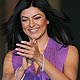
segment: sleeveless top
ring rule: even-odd
[[[43,54],[44,54],[45,58],[49,60],[58,70],[62,72],[63,70],[64,63],[67,56],[68,51],[68,47],[63,47],[61,46],[63,45],[59,44],[50,38],[48,42],[47,46]],[[25,71],[24,75],[25,73],[24,79],[22,80],[50,80],[50,79],[46,73],[44,72],[46,71],[42,72],[40,70],[42,68],[39,68],[39,72],[36,74],[35,73],[34,65],[33,64]],[[16,69],[22,65],[22,56],[17,55],[14,53],[16,53],[15,49],[12,56],[12,64],[15,72],[16,70]]]

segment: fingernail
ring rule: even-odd
[[[15,44],[18,46],[20,44]]]
[[[15,48],[15,50],[18,50],[18,48]]]
[[[20,54],[20,52],[15,53],[18,54]]]
[[[24,41],[21,41],[21,43],[24,43]]]

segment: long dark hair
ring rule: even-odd
[[[47,0],[20,0],[17,4],[12,15],[8,21],[2,26],[4,29],[4,31],[7,35],[8,46],[8,50],[11,50],[15,48],[16,47],[15,45],[16,43],[21,41],[21,39],[29,41],[27,40],[29,40],[27,35],[23,32],[20,20],[20,15],[22,11],[23,10],[29,8],[31,6],[36,7],[44,13],[47,19],[48,21],[49,19],[49,23],[47,29],[48,36],[50,37],[58,43],[62,44],[64,46],[68,46],[66,45],[70,44],[70,40],[71,40],[70,34],[68,30],[68,27],[70,20],[65,14],[51,7],[51,6],[48,2]]]

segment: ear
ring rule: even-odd
[[[47,20],[47,24],[49,24],[49,20]]]

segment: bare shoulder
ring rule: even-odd
[[[76,58],[78,59],[79,55],[78,50],[78,48],[72,45],[70,45],[68,51],[68,58],[70,55],[73,59]]]
[[[12,55],[13,51],[9,51],[6,55],[4,60],[3,71],[4,73],[8,73],[12,71],[15,71],[13,70],[12,61]]]
[[[2,80],[11,80],[9,79],[13,76],[11,75],[14,75],[14,71],[12,63],[12,57],[13,51],[9,51],[6,55],[4,60],[3,69],[3,73]]]
[[[79,59],[79,55],[77,47],[76,47],[72,45],[70,45],[68,49],[68,53],[64,64],[64,73],[73,80],[76,80],[77,78],[78,67]]]
[[[70,45],[69,47],[69,51],[73,52],[77,52],[78,54],[78,50],[76,46]]]
[[[72,45],[70,45],[68,49],[67,59],[65,60],[70,61],[68,60],[72,61],[73,59],[77,61],[78,61],[79,57],[78,48]]]
[[[12,55],[13,51],[10,51],[6,54],[5,59],[4,61],[8,61],[9,59],[9,62],[12,58]]]

